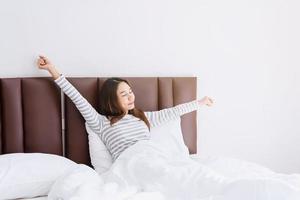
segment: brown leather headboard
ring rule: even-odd
[[[50,78],[5,78],[0,80],[0,107],[1,113],[0,128],[0,154],[19,152],[39,152],[63,155],[63,150],[65,150],[65,156],[73,160],[78,163],[90,164],[87,136],[84,124],[84,120],[72,102],[66,96],[61,100],[61,93],[59,89]],[[136,107],[146,111],[152,111],[170,107],[196,99],[196,77],[125,77],[131,84],[136,97]],[[99,91],[106,78],[101,78],[94,77],[90,78],[67,78],[91,104],[98,110],[99,104],[98,97]],[[182,117],[182,129],[185,142],[189,149],[190,153],[196,153],[197,146],[196,121],[196,112],[192,112]],[[61,110],[61,101],[63,105],[64,110]]]
[[[62,155],[61,119],[60,92],[53,81],[49,78],[5,78],[0,80],[0,90],[1,94],[0,98],[1,110],[1,131],[0,135],[1,147],[0,151],[3,155],[4,153],[27,152],[38,152]]]

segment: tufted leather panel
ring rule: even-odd
[[[61,119],[60,92],[59,90],[50,78],[5,78],[0,81],[1,111],[1,118],[2,124],[1,128],[2,138],[2,153],[31,152],[51,153],[52,154],[62,155]]]
[[[58,89],[51,79],[41,78],[27,78],[22,80],[23,114],[23,125],[25,133],[25,144],[24,142],[26,152],[43,152],[62,155],[61,124],[61,119],[60,94]],[[47,145],[50,143],[52,145]]]
[[[2,113],[1,106],[2,108],[1,95],[0,98],[0,156],[2,153],[2,120],[1,113]],[[0,95],[2,93],[1,90],[1,86],[0,89]]]
[[[173,96],[173,83],[172,85],[173,79],[171,78],[158,78],[158,107],[159,111],[160,109],[172,107],[174,105]]]
[[[135,106],[140,109],[144,111],[153,111],[158,110],[158,83],[157,78],[151,77],[147,77],[141,78],[143,77],[129,78],[125,77],[124,79],[128,80],[130,84],[135,95]]]
[[[90,159],[88,145],[88,138],[85,129],[84,119],[79,112],[76,107],[71,100],[67,97],[65,97],[65,143],[66,157],[78,163],[82,163],[90,165]],[[91,105],[97,110],[97,105],[98,97],[97,99],[98,89],[98,78],[68,78],[71,84],[80,92],[82,96],[84,96]]]
[[[170,77],[159,77],[161,78],[153,77],[125,77],[129,82],[131,84],[136,97],[136,101],[135,103],[136,107],[146,111],[153,111],[171,107],[183,103],[191,101],[196,99],[196,77],[178,77],[174,78]],[[84,120],[77,109],[67,96],[65,103],[66,107],[65,109],[66,137],[66,156],[71,159],[79,163],[82,163],[90,165],[87,136],[84,125]],[[97,96],[103,83],[107,78],[67,78],[91,104],[97,109],[99,106],[99,102]],[[196,112],[192,112],[182,117],[182,129],[185,142],[189,148],[190,153],[196,153],[197,146],[196,121]]]
[[[21,79],[15,78],[17,79],[1,79],[1,108],[2,130],[2,153],[24,152],[23,139],[23,125],[22,123],[23,119],[22,113],[21,92]]]
[[[172,84],[173,82],[173,105],[177,105],[181,103],[186,102],[193,100],[197,99],[196,98],[197,85],[196,78],[187,78],[181,77],[183,78],[174,78]],[[197,130],[196,111],[194,111],[181,117],[181,125],[185,143],[188,147],[191,154],[197,153]]]

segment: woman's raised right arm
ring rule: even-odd
[[[100,134],[101,130],[103,126],[103,122],[105,117],[99,114],[93,107],[78,91],[64,76],[65,75],[60,75],[55,66],[51,63],[49,59],[41,55],[37,62],[38,67],[41,69],[47,70],[52,76],[55,82],[62,90],[72,101],[76,106],[81,114],[84,118],[87,123],[90,127],[95,133]]]

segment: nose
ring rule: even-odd
[[[128,97],[128,99],[129,101],[133,99],[133,94],[130,94]]]

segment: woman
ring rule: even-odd
[[[100,92],[100,114],[89,104],[85,98],[81,96],[79,92],[72,86],[64,76],[60,74],[50,60],[44,56],[40,56],[36,63],[40,69],[46,70],[50,73],[57,84],[74,103],[86,121],[88,125],[92,128],[95,133],[99,134],[102,140],[108,149],[112,156],[113,160],[116,160],[123,151],[140,140],[148,140],[150,127],[156,126],[176,118],[177,117],[195,110],[199,108],[202,105],[212,106],[213,102],[211,98],[207,97],[187,103],[175,106],[175,107],[154,112],[144,112],[136,108],[134,103],[135,99],[135,96],[128,81],[118,78],[110,78],[105,81]]]
[[[119,78],[110,78],[105,81],[101,89],[100,96],[100,114],[95,110],[65,78],[46,57],[40,56],[37,62],[38,68],[46,70],[50,73],[57,84],[74,103],[88,124],[100,137],[112,156],[114,163],[109,171],[106,175],[106,182],[117,182],[119,185],[128,186],[132,185],[140,187],[138,191],[157,191],[169,199],[179,200],[186,199],[237,200],[296,200],[300,199],[300,176],[284,175],[278,174],[264,168],[252,164],[239,161],[236,169],[244,173],[229,176],[227,172],[232,171],[231,166],[227,166],[228,169],[215,170],[210,166],[187,159],[178,156],[170,158],[155,150],[151,145],[156,145],[149,142],[149,132],[150,128],[164,123],[197,109],[203,105],[211,106],[213,103],[212,99],[208,97],[175,106],[175,107],[152,112],[144,112],[136,108],[134,104],[135,97],[130,85],[127,81]],[[218,164],[226,168],[226,161]]]

